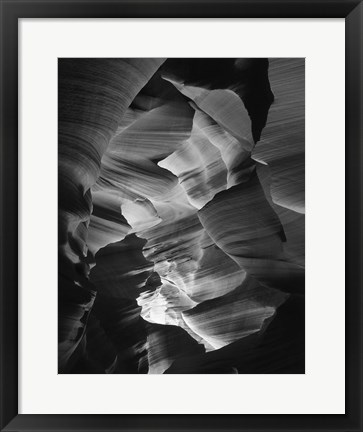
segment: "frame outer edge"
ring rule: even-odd
[[[362,337],[362,318],[363,314],[362,293],[362,282],[363,218],[363,95],[363,3],[361,2],[346,18],[346,114],[345,118],[346,122],[346,412],[352,424],[352,429],[363,431],[362,410],[362,370],[363,366],[362,357],[363,342]]]
[[[0,148],[0,303],[1,342],[2,346],[0,360],[0,430],[6,431],[25,430],[68,430],[72,425],[68,415],[64,416],[59,428],[46,422],[46,415],[36,416],[18,415],[18,372],[16,359],[18,354],[17,337],[18,328],[17,323],[17,260],[18,246],[17,223],[18,204],[17,200],[18,174],[17,166],[18,88],[17,76],[18,64],[17,52],[18,36],[17,20],[20,16],[44,17],[48,14],[53,17],[60,16],[59,10],[72,9],[71,3],[67,1],[59,1],[52,5],[52,1],[36,3],[32,1],[15,2],[11,5],[8,1],[0,0],[1,28],[1,111],[2,126]],[[347,170],[347,201],[351,210],[346,215],[347,229],[347,243],[351,260],[347,267],[348,272],[356,278],[349,278],[353,289],[347,294],[347,305],[350,309],[347,319],[348,328],[354,333],[347,332],[347,344],[351,342],[347,356],[347,369],[358,372],[360,376],[347,374],[347,384],[355,382],[358,394],[350,387],[347,392],[347,406],[352,405],[353,409],[348,414],[349,424],[342,425],[332,428],[328,426],[319,430],[337,430],[362,431],[362,414],[360,404],[362,400],[362,341],[361,337],[362,297],[362,213],[363,203],[362,199],[363,163],[362,138],[363,100],[362,90],[363,58],[362,30],[363,26],[363,3],[341,2],[335,16],[342,17],[342,11],[348,9],[346,36],[346,58],[350,60],[346,64],[346,92],[347,96],[346,115],[346,138],[353,148],[347,148],[346,166]],[[307,16],[332,16],[315,7],[313,12],[303,14]],[[79,10],[87,6],[84,1],[78,2],[74,14],[79,16]],[[318,422],[315,427],[301,426],[299,430],[317,429]],[[147,4],[148,11],[152,2],[137,2],[140,7]],[[39,421],[31,422],[24,419],[35,416]],[[319,6],[324,9],[324,2],[318,1]],[[52,6],[56,6],[53,13],[49,11]],[[145,13],[141,12],[137,15],[145,17]],[[348,317],[353,312],[354,317]],[[93,7],[92,1],[88,6]],[[69,16],[73,13],[64,13]]]
[[[0,296],[1,332],[0,377],[1,382],[0,391],[0,429],[18,414],[18,409],[18,256],[18,108],[18,56],[17,52],[18,40],[18,18],[6,2],[1,2],[0,6],[1,16],[1,133],[0,151],[1,153],[0,190]]]

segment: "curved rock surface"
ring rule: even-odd
[[[305,77],[304,59],[270,59],[269,78],[274,92],[276,103],[271,106],[269,114],[269,121],[263,131],[261,140],[253,151],[253,158],[268,165],[271,172],[271,179],[270,188],[273,201],[277,204],[299,213],[305,213]]]
[[[59,373],[304,373],[304,291],[305,287],[304,152],[304,61],[300,59],[59,59]]]

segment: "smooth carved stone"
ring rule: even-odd
[[[199,344],[193,339],[183,330],[178,327],[167,325],[148,324],[147,329],[148,335],[147,339],[148,347],[148,356],[149,374],[162,374],[172,365],[175,360],[186,356],[202,354],[206,351],[203,346]]]
[[[283,250],[283,243],[287,239],[279,218],[267,200],[257,175],[255,173],[248,182],[242,183],[218,194],[202,209],[198,213],[201,222],[210,236],[222,250],[226,253],[248,273],[266,286],[289,292],[304,292],[304,271],[302,267],[290,262],[286,257]]]
[[[138,238],[135,234],[127,235],[121,242],[111,244],[100,250],[96,255],[96,266],[91,270],[90,279],[92,282],[102,294],[112,298],[136,299],[145,286],[148,279],[151,275],[153,270],[153,263],[146,260],[142,252],[146,240]]]
[[[204,339],[213,347],[217,349],[221,348],[260,330],[267,319],[273,317],[277,309],[288,297],[288,295],[275,290],[266,288],[251,278],[246,278],[241,285],[233,291],[215,299],[203,302],[192,309],[184,311],[182,315],[185,321],[190,328]]]
[[[272,89],[275,95],[275,103],[270,107],[268,122],[262,133],[261,140],[254,149],[252,157],[257,161],[268,164],[271,172],[271,195],[274,202],[279,205],[299,213],[305,213],[305,78],[305,59],[271,59],[269,70],[269,77]]]
[[[83,337],[86,327],[89,315],[97,294],[93,291],[87,290],[72,282],[63,278],[59,278],[59,285],[61,288],[58,293],[58,318],[62,324],[58,326],[58,367],[59,373],[65,373],[69,371],[69,367],[68,363],[71,357],[77,348]]]
[[[305,288],[304,149],[304,62],[300,59],[221,59],[60,59],[59,66],[59,371],[69,373],[233,373],[304,373],[304,292]]]
[[[183,357],[175,360],[171,366],[163,373],[170,374],[195,374],[228,373],[255,374],[263,373],[274,374],[305,373],[305,316],[304,297],[294,295],[278,308],[276,315],[266,328],[262,328],[260,332],[254,333],[220,349],[203,354]]]

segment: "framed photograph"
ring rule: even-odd
[[[362,430],[362,242],[362,33],[363,7],[360,1],[185,2],[179,1],[92,1],[1,2],[1,426],[1,431],[213,430],[218,431]]]

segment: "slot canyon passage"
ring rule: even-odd
[[[60,58],[58,65],[58,373],[90,374],[262,374],[305,373],[305,60],[300,58],[167,58]]]

